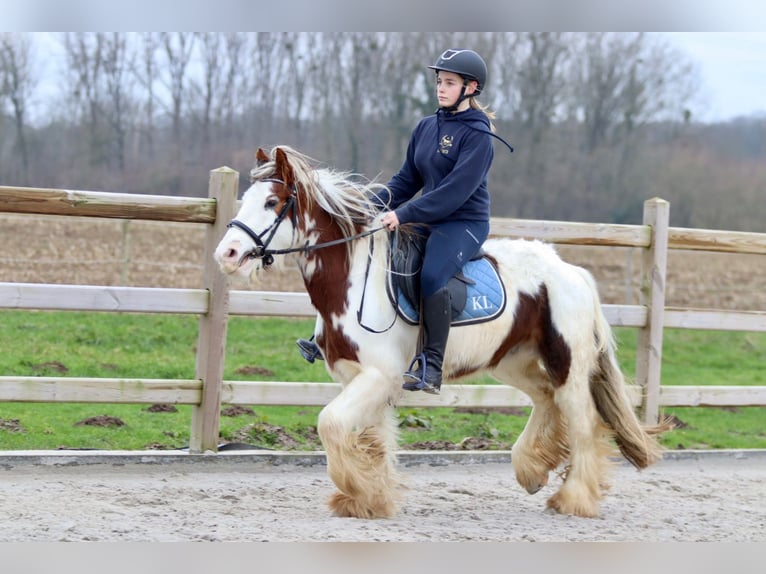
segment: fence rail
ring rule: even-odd
[[[314,312],[306,293],[230,291],[222,274],[216,268],[211,255],[236,207],[238,173],[226,167],[211,171],[208,198],[202,199],[0,186],[0,212],[24,214],[155,220],[206,224],[202,286],[196,289],[0,283],[0,308],[191,314],[199,316],[198,350],[195,380],[0,376],[0,401],[29,402],[168,403],[193,405],[190,451],[195,452],[217,449],[221,404],[246,404],[322,406],[341,391],[336,383],[225,381],[223,377],[227,322],[229,315],[314,317]],[[665,306],[666,265],[669,248],[766,255],[766,234],[668,227],[669,203],[657,198],[646,201],[643,225],[615,225],[492,218],[490,235],[539,239],[559,244],[636,247],[642,249],[641,296],[640,305],[602,305],[610,325],[639,329],[633,403],[642,410],[645,421],[656,421],[661,406],[766,406],[766,386],[660,386],[663,329],[667,328],[728,330],[766,332],[766,311],[726,311]],[[401,406],[531,406],[529,399],[517,389],[500,385],[448,385],[440,396],[422,397],[410,392],[402,398]]]

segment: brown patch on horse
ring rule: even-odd
[[[533,295],[521,293],[514,315],[514,321],[511,331],[491,359],[489,366],[494,367],[514,348],[520,344],[527,342],[533,342],[538,350],[554,387],[559,387],[565,383],[571,366],[571,350],[561,335],[555,327],[552,320],[548,296],[547,287],[543,284],[537,294]]]
[[[330,367],[338,360],[343,359],[358,361],[358,345],[348,338],[340,328],[333,328],[333,318],[346,314],[348,310],[347,292],[351,288],[348,279],[350,264],[346,243],[338,244],[311,251],[306,254],[307,265],[314,264],[315,268],[311,275],[304,275],[304,283],[312,304],[317,310],[325,323],[325,331],[317,337],[317,343],[323,350],[324,357]],[[297,227],[305,234],[317,233],[316,243],[326,243],[344,238],[343,232],[330,215],[308,197],[307,192],[297,193],[297,213],[309,215],[308,219],[313,222],[313,229],[305,229],[306,219],[302,216],[297,218]]]
[[[338,360],[343,359],[358,361],[358,345],[348,338],[341,328],[333,327],[333,318],[347,314],[348,310],[347,292],[350,288],[348,278],[349,263],[345,246],[337,245],[312,252],[308,259],[316,258],[317,270],[309,277],[304,277],[305,285],[313,306],[317,309],[324,322],[324,332],[317,337],[317,344],[322,348],[325,359],[330,367]],[[329,241],[325,233],[320,233],[319,242]]]
[[[323,355],[328,365],[332,368],[335,362],[342,359],[353,361],[358,361],[358,345],[346,336],[342,329],[328,328],[327,318],[323,317],[325,324],[325,331],[316,337],[316,344],[323,350]]]

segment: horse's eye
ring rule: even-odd
[[[272,209],[276,207],[277,206],[279,202],[277,198],[273,197],[266,200],[265,207],[268,209]]]

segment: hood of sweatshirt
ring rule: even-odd
[[[480,110],[471,108],[461,112],[455,113],[448,112],[441,108],[436,112],[437,124],[437,145],[441,138],[441,126],[443,122],[457,121],[474,130],[485,133],[502,142],[508,148],[510,152],[514,151],[513,147],[501,137],[492,132],[490,121],[486,114]]]

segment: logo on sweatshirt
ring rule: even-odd
[[[439,150],[438,150],[441,154],[448,155],[449,151],[453,144],[453,136],[449,135],[443,135],[440,141]]]

